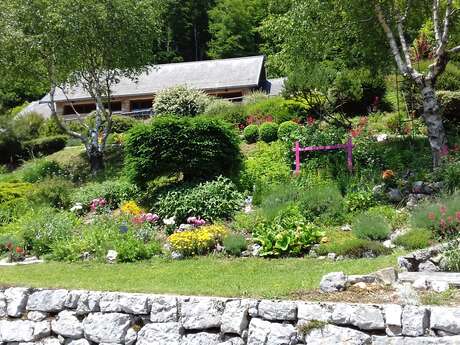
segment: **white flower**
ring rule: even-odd
[[[164,224],[167,225],[174,225],[175,223],[175,218],[174,216],[170,218],[165,218],[163,221]]]
[[[80,211],[83,209],[83,205],[80,203],[76,203],[70,210],[71,212],[75,212]]]

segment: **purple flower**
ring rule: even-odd
[[[155,222],[159,220],[159,216],[155,214],[150,213],[146,213],[148,214],[145,214],[145,221],[153,223],[154,222]]]

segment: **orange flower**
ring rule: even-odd
[[[393,171],[391,170],[385,170],[382,175],[383,180],[389,180],[393,178],[394,178],[395,175]]]

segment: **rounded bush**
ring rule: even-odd
[[[193,118],[158,117],[148,125],[137,126],[130,131],[125,142],[125,172],[129,179],[139,185],[144,185],[158,177],[182,173],[185,180],[210,179],[219,175],[232,176],[238,172],[241,164],[241,156],[238,137],[234,130],[226,124],[218,120],[203,117]]]
[[[259,128],[259,136],[261,140],[267,143],[269,143],[277,140],[278,138],[278,125],[275,123],[267,122],[262,124]]]
[[[293,132],[297,130],[299,126],[298,124],[292,121],[286,121],[282,123],[281,123],[278,129],[278,138],[281,139],[290,139]]]
[[[28,151],[31,156],[44,155],[49,155],[53,153],[57,152],[65,148],[68,137],[65,135],[57,135],[50,137],[43,137],[24,142],[24,148]]]
[[[204,113],[205,110],[210,101],[209,97],[202,91],[194,89],[190,89],[184,86],[177,86],[160,91],[156,96],[153,105],[154,111],[156,115],[194,116]]]
[[[358,216],[353,223],[352,230],[353,233],[357,238],[371,240],[385,240],[391,232],[390,226],[384,216],[378,215],[374,215],[365,213]]]
[[[259,130],[257,125],[250,125],[246,127],[245,126],[243,133],[244,138],[247,143],[249,144],[257,142],[257,141],[259,137]]]

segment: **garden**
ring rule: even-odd
[[[256,92],[247,96],[242,104],[212,98],[199,91],[178,87],[162,91],[154,101],[155,117],[144,121],[115,115],[105,154],[105,170],[96,174],[91,172],[84,147],[64,134],[53,120],[46,120],[33,113],[17,118],[17,109],[12,111],[0,138],[0,147],[3,167],[0,177],[0,254],[4,264],[43,260],[43,264],[2,267],[1,283],[177,293],[261,296],[292,296],[296,291],[316,289],[323,274],[333,271],[361,274],[396,265],[397,255],[455,238],[460,226],[460,152],[456,125],[449,127],[449,148],[440,167],[433,170],[426,128],[420,118],[397,108],[393,79],[389,77],[370,82],[362,77],[363,94],[379,94],[374,97],[351,99],[341,113],[346,119],[345,126],[321,116],[324,100],[314,103],[311,98],[297,96],[272,97]],[[345,144],[351,136],[353,143],[353,172],[348,169],[345,150],[302,152],[300,174],[295,174],[295,141],[304,147]],[[444,253],[443,270],[459,271],[460,263],[457,247],[448,247]],[[445,91],[443,107],[448,110],[455,105],[456,92]],[[70,125],[78,129],[83,124],[76,122]],[[84,120],[89,123],[95,118],[91,115]]]

